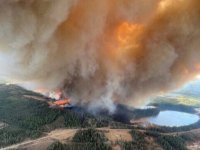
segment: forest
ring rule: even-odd
[[[159,144],[161,145],[164,150],[184,150],[188,149],[186,147],[186,143],[185,145],[186,140],[182,137],[177,135],[170,135],[160,134],[159,132],[153,131],[147,131],[146,134],[148,136],[154,137],[155,141]]]
[[[48,104],[44,102],[26,98],[22,95],[31,95],[43,97],[32,92],[25,90],[20,87],[13,85],[8,86],[4,85],[0,85],[0,121],[7,124],[6,128],[0,129],[0,147],[2,147],[20,142],[28,138],[37,138],[54,129],[62,127],[69,128],[95,127],[100,127],[108,124],[107,122],[100,119],[96,119],[93,115],[86,113],[81,114],[70,110],[66,110],[56,109],[49,108]],[[58,118],[63,118],[64,122],[57,122]]]
[[[5,86],[7,85],[0,85],[0,123],[7,124],[2,128],[0,128],[0,147],[3,147],[21,142],[27,139],[35,139],[42,136],[51,131],[58,128],[75,128],[80,129],[75,135],[70,143],[66,143],[64,144],[57,141],[48,147],[49,150],[60,149],[60,150],[83,149],[100,149],[111,150],[111,142],[105,137],[104,133],[97,130],[95,128],[107,127],[115,129],[129,129],[130,133],[133,138],[132,142],[120,141],[116,142],[121,148],[123,150],[139,149],[144,150],[148,149],[148,145],[150,145],[148,138],[153,138],[159,146],[160,145],[163,149],[170,150],[185,150],[186,148],[185,141],[192,141],[197,138],[184,135],[168,135],[164,133],[168,133],[182,131],[186,131],[200,127],[200,121],[192,125],[181,127],[154,127],[146,128],[138,126],[139,127],[132,126],[129,122],[119,119],[123,118],[123,113],[128,114],[128,120],[132,115],[136,118],[151,115],[156,115],[159,111],[156,109],[149,109],[145,110],[135,109],[131,109],[119,104],[117,108],[118,112],[113,115],[106,115],[102,113],[94,115],[78,107],[71,109],[63,109],[49,108],[49,105],[45,102],[32,99],[31,98],[27,99],[24,95],[30,95],[42,97],[44,96],[25,90],[20,87],[13,85]],[[119,117],[117,121],[117,116]]]

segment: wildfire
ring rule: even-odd
[[[70,106],[70,99],[68,98],[64,98],[63,99],[61,90],[50,91],[50,90],[42,88],[39,88],[34,91],[36,92],[41,93],[41,94],[46,96],[50,98],[56,100],[53,102],[48,102],[50,106],[54,107],[55,106],[61,107],[61,108]]]
[[[53,103],[58,106],[63,107],[70,105],[70,100],[68,99],[60,99],[62,100],[58,100]]]

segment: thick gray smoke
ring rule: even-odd
[[[41,88],[51,91],[61,90],[65,96],[70,97],[73,103],[86,104],[96,107],[102,107],[107,108],[113,111],[115,102],[137,105],[143,103],[145,98],[163,92],[169,91],[177,88],[186,82],[194,78],[200,71],[200,0],[153,0],[149,1],[145,0],[0,0],[0,77],[7,81],[14,82],[35,90]]]

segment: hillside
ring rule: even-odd
[[[1,124],[0,137],[0,147],[20,142],[26,139],[33,138],[37,138],[54,129],[63,127],[70,128],[90,127],[93,126],[92,121],[96,122],[96,126],[98,126],[97,122],[98,123],[92,115],[86,113],[77,113],[70,110],[66,110],[56,109],[49,108],[49,105],[44,101],[49,100],[48,99],[36,93],[31,92],[14,85],[0,85],[0,120]],[[34,99],[29,96],[41,97],[39,98],[45,100],[43,101]],[[29,97],[28,99],[27,94]]]
[[[183,133],[181,128],[167,128],[157,127],[147,128],[140,126],[130,124],[130,119],[134,118],[137,119],[158,114],[158,109],[146,109],[148,110],[130,108],[122,105],[117,105],[116,110],[117,110],[114,114],[110,115],[105,110],[101,110],[98,114],[94,115],[88,112],[85,108],[77,107],[66,109],[50,108],[47,102],[52,100],[41,95],[24,89],[15,85],[0,85],[0,147],[5,150],[12,149],[45,149],[54,150],[61,149],[59,150],[78,149],[82,150],[89,149],[93,150],[98,149],[120,149],[124,150],[139,149],[174,149],[179,150],[186,149],[186,145],[193,141],[194,142],[200,139],[195,133],[189,131],[192,126],[187,127]],[[198,133],[198,126],[194,126]],[[180,131],[180,135],[176,134]]]

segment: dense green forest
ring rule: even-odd
[[[159,144],[161,145],[164,150],[184,150],[188,149],[186,147],[185,141],[186,143],[186,138],[185,140],[182,136],[174,135],[168,135],[160,134],[159,132],[153,131],[147,131],[146,134],[148,136],[154,137],[155,141]]]
[[[165,150],[187,150],[186,145],[186,141],[188,141],[188,140],[192,141],[192,139],[188,139],[188,136],[179,135],[181,136],[175,135],[168,135],[160,134],[159,132],[153,131],[149,131],[147,130],[144,132],[139,131],[135,129],[134,129],[130,131],[131,136],[132,134],[133,140],[132,142],[122,142],[124,141],[119,142],[122,150],[148,150],[150,145],[154,143],[149,143],[148,138],[149,137],[153,138],[157,144],[158,144]]]
[[[111,119],[112,117],[114,121],[120,122],[126,124],[130,124],[130,120],[133,119],[138,119],[144,117],[154,116],[158,115],[159,111],[157,108],[142,109],[138,109],[131,107],[126,106],[121,104],[119,104],[116,106],[116,110],[115,113],[111,115]],[[125,114],[127,115],[124,115]]]
[[[43,127],[45,124],[53,122],[58,116],[60,114],[60,110],[54,110],[50,111],[47,104],[39,101],[29,100],[22,95],[28,95],[33,94],[32,92],[28,91],[25,90],[17,86],[10,85],[10,86],[1,85],[0,88],[0,122],[6,123],[8,127],[1,129],[0,130],[0,147],[16,143],[22,141],[27,138],[36,138],[42,135]],[[36,96],[37,94],[34,93]]]
[[[61,127],[71,128],[90,127],[100,127],[109,124],[101,118],[99,119],[95,118],[94,116],[87,113],[81,114],[70,110],[66,110],[56,109],[49,108],[48,104],[44,102],[31,99],[31,98],[27,99],[24,95],[31,95],[43,97],[41,95],[25,90],[20,87],[13,85],[8,86],[4,85],[0,85],[0,122],[6,123],[7,127],[0,129],[0,147],[6,146],[12,144],[23,141],[27,138],[36,138],[53,129]],[[59,118],[63,118],[64,121],[56,123]]]

